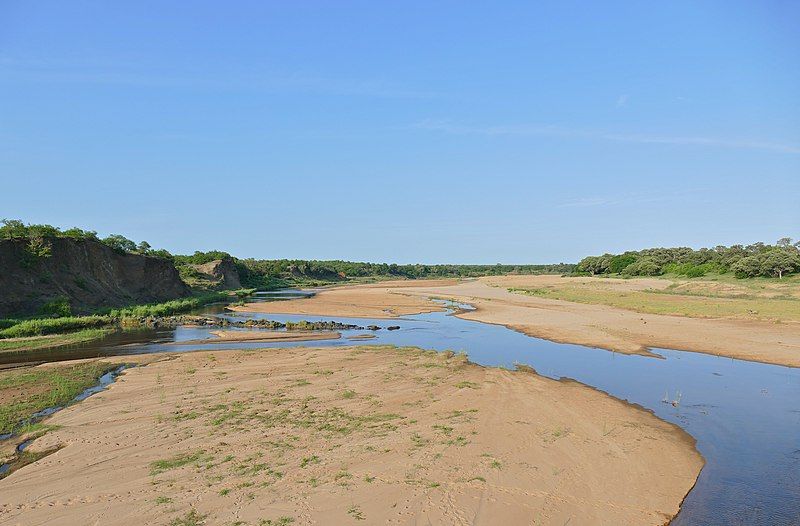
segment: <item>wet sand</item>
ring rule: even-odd
[[[217,337],[212,340],[199,340],[204,343],[233,342],[245,341],[252,342],[298,341],[330,340],[335,339],[339,339],[341,336],[340,332],[330,331],[260,331],[252,330],[248,331],[226,330],[215,330],[210,333]]]
[[[167,524],[183,516],[206,516],[205,524],[276,524],[293,519],[292,524],[667,524],[703,466],[689,435],[649,413],[575,382],[559,382],[528,373],[478,367],[459,356],[407,348],[270,348],[256,351],[199,352],[143,357],[150,365],[127,370],[110,389],[56,414],[48,423],[62,427],[33,442],[30,451],[60,450],[0,480],[0,524]]]

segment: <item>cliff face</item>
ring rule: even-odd
[[[7,317],[37,314],[44,305],[54,300],[67,299],[74,313],[84,313],[98,308],[127,306],[133,304],[161,302],[189,295],[190,291],[171,261],[142,255],[118,252],[99,242],[92,240],[75,240],[67,238],[47,239],[50,246],[48,255],[35,257],[29,252],[27,240],[0,240],[0,317]]]
[[[198,274],[198,278],[206,281],[207,288],[211,288],[219,290],[225,290],[238,289],[242,288],[238,271],[232,259],[226,257],[225,259],[215,260],[204,264],[192,265]]]

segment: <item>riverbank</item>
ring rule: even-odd
[[[295,524],[332,524],[410,522],[493,524],[499,523],[584,524],[664,524],[675,514],[703,464],[688,434],[649,413],[575,382],[557,382],[534,374],[475,366],[459,355],[389,347],[265,349],[255,351],[199,352],[162,356],[145,367],[129,369],[110,389],[57,414],[47,422],[60,427],[31,444],[31,452],[62,448],[0,481],[0,524],[43,522],[125,524],[132,522],[162,524],[188,517],[206,517],[207,524],[281,524],[293,519]]]

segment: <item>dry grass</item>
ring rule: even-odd
[[[641,287],[631,286],[640,280],[621,280],[588,278],[564,279],[537,286],[518,285],[508,289],[513,292],[545,298],[582,303],[606,305],[642,313],[686,316],[700,318],[713,318],[720,317],[777,321],[800,321],[800,279],[796,277],[782,280],[770,279],[753,279],[739,280],[725,275],[702,279],[687,279],[667,277],[657,281],[666,281],[665,285]],[[652,283],[653,279],[649,277],[646,283]]]

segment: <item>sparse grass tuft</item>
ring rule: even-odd
[[[366,519],[362,511],[361,511],[359,506],[355,505],[352,505],[347,511],[348,514],[356,520],[366,520]]]
[[[300,465],[301,468],[305,468],[310,464],[316,464],[320,463],[320,459],[317,455],[313,455],[309,457],[305,457],[301,460]]]
[[[196,464],[205,461],[210,460],[210,457],[202,450],[192,453],[186,453],[177,455],[169,459],[165,459],[152,462],[150,465],[151,470],[150,474],[154,476],[169,470],[185,466],[191,464]]]
[[[175,518],[170,522],[170,526],[201,526],[205,525],[205,520],[207,515],[198,513],[196,510],[193,509],[188,512],[182,517]]]

